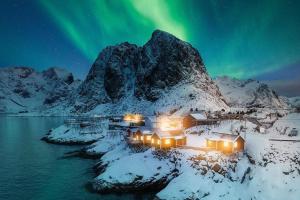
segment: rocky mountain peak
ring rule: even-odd
[[[139,100],[143,100],[155,102],[175,86],[185,84],[192,84],[197,88],[202,89],[210,95],[214,95],[222,100],[222,96],[218,90],[217,86],[213,82],[208,75],[204,66],[203,61],[198,51],[188,43],[183,41],[168,33],[160,30],[155,30],[152,34],[151,38],[144,46],[140,47],[136,45],[125,42],[118,45],[106,47],[99,55],[88,73],[87,77],[78,90],[79,96],[77,102],[81,102],[77,110],[81,110],[86,111],[94,108],[100,104],[120,101],[129,97],[133,97]]]

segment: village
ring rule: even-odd
[[[197,146],[186,146],[191,143],[187,140],[191,139],[185,134],[185,130],[197,126],[217,126],[221,122],[216,119],[209,119],[208,114],[204,111],[194,111],[196,112],[191,112],[187,115],[183,117],[165,116],[166,115],[158,116],[143,116],[140,114],[127,114],[123,117],[123,121],[121,122],[126,130],[128,142],[133,145],[141,145],[150,146],[156,149],[163,149],[167,150],[171,148],[189,148],[209,151],[210,150],[216,150],[225,153],[243,152],[245,140],[239,133],[223,132],[213,132],[205,137],[205,143]]]
[[[119,192],[154,191],[158,192],[156,195],[163,199],[171,196],[175,199],[182,199],[193,196],[201,197],[209,195],[209,199],[217,199],[225,194],[228,198],[243,197],[244,193],[235,190],[246,190],[259,192],[264,184],[271,184],[270,188],[264,190],[263,196],[273,198],[274,187],[282,187],[282,181],[295,183],[286,185],[280,190],[294,194],[298,193],[297,186],[300,171],[299,164],[299,125],[295,119],[299,119],[299,113],[288,113],[284,111],[267,109],[222,110],[211,112],[198,109],[190,109],[182,114],[170,114],[162,113],[151,115],[143,115],[139,113],[131,113],[115,116],[104,116],[100,115],[75,117],[67,118],[64,124],[49,131],[44,140],[51,143],[62,144],[83,144],[88,145],[79,151],[69,153],[65,156],[80,156],[99,160],[94,167],[97,175],[91,183],[93,190],[103,193]],[[276,182],[268,182],[272,179],[264,179],[265,176],[271,177],[280,175],[281,179]],[[247,198],[254,198],[253,193],[249,192]],[[209,188],[205,187],[205,183],[215,186]],[[183,187],[183,183],[190,183],[189,187]],[[213,187],[220,187],[223,189],[215,191]],[[256,174],[266,174],[261,176]]]
[[[204,151],[217,151],[228,155],[234,153],[242,153],[246,150],[247,134],[251,133],[266,134],[268,128],[272,126],[276,120],[283,115],[279,112],[262,112],[258,117],[256,110],[250,109],[246,111],[225,112],[224,110],[212,112],[203,111],[197,109],[191,109],[183,115],[158,114],[150,116],[145,116],[138,113],[128,113],[122,116],[102,116],[96,115],[92,117],[82,117],[72,118],[65,120],[65,128],[69,128],[65,133],[69,132],[76,136],[86,139],[88,141],[74,141],[74,143],[87,143],[96,141],[99,133],[105,129],[105,135],[113,138],[117,135],[121,136],[127,144],[133,147],[151,147],[152,149],[169,150],[173,148],[201,150]],[[289,129],[281,130],[281,135],[294,136],[298,136],[298,129],[291,127]],[[254,117],[252,113],[256,113]]]

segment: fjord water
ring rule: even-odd
[[[92,168],[96,161],[87,159],[77,158],[70,158],[66,159],[62,158],[63,154],[80,148],[80,146],[69,146],[49,144],[40,140],[49,129],[56,127],[63,123],[63,118],[51,117],[16,117],[0,116],[0,200],[7,200],[82,200],[87,199],[91,200],[102,199],[133,199],[129,197],[110,195],[102,195],[88,192],[85,188],[85,184],[92,179],[95,175]]]

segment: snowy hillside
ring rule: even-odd
[[[197,107],[218,110],[227,106],[218,88],[208,75],[199,52],[189,44],[168,33],[157,30],[153,32],[151,39],[144,46],[140,47],[126,42],[115,46],[110,46],[104,49],[99,55],[89,72],[87,77],[77,90],[77,94],[73,99],[74,113],[93,112],[103,113],[110,112],[125,112],[139,110],[143,113],[147,112],[160,111],[163,107],[164,111],[169,111],[173,109],[190,109],[190,107]]]
[[[256,125],[248,121],[232,120],[225,120],[218,125],[194,127],[186,130],[187,142],[188,146],[180,148],[174,148],[169,151],[162,151],[147,147],[136,146],[128,144],[123,132],[119,130],[100,131],[92,136],[88,134],[69,134],[72,130],[65,132],[68,128],[64,125],[52,130],[47,136],[53,143],[70,143],[76,141],[80,143],[97,140],[96,142],[82,149],[81,155],[92,156],[99,155],[99,161],[94,167],[97,175],[91,182],[94,191],[106,193],[119,192],[138,192],[149,191],[156,192],[156,196],[160,199],[174,200],[187,199],[205,199],[209,200],[220,199],[272,199],[281,200],[288,196],[288,199],[295,200],[299,198],[300,191],[299,186],[300,182],[299,153],[300,148],[298,140],[300,136],[287,136],[291,129],[295,128],[299,130],[300,114],[292,113],[275,122],[274,126],[262,134],[255,129]],[[203,149],[206,139],[216,131],[238,133],[245,139],[245,153],[224,154],[218,151]],[[285,134],[281,130],[286,130]]]
[[[283,98],[277,95],[275,91],[274,91],[265,84],[259,82],[251,79],[247,80],[239,80],[234,78],[224,77],[219,77],[215,79],[215,82],[218,86],[221,92],[224,96],[226,100],[231,106],[236,107],[250,107],[271,108],[275,108],[279,109],[288,107],[288,105]]]
[[[28,67],[15,67],[11,68],[0,68],[0,113],[11,113],[40,112],[61,104],[66,101],[73,90],[78,86],[79,82],[75,80],[72,74],[62,69],[58,68],[50,68],[47,70],[41,72],[37,72],[33,69]]]
[[[288,98],[288,100],[292,108],[294,108],[298,110],[300,110],[300,97],[290,97],[292,98]]]

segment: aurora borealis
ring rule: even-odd
[[[269,80],[280,78],[276,71],[287,73],[291,66],[298,69],[300,68],[300,1],[294,0],[258,0],[248,1],[234,0],[230,1],[216,0],[91,0],[84,1],[76,0],[29,0],[25,1],[7,0],[0,2],[1,48],[0,67],[15,65],[26,65],[41,69],[51,66],[63,66],[83,78],[100,51],[107,45],[113,45],[125,41],[142,45],[147,41],[154,29],[160,29],[171,33],[180,38],[189,42],[198,49],[204,60],[210,76],[226,75],[238,78],[249,78],[258,77]],[[296,80],[299,76],[300,69],[297,74],[292,74],[287,78]]]

